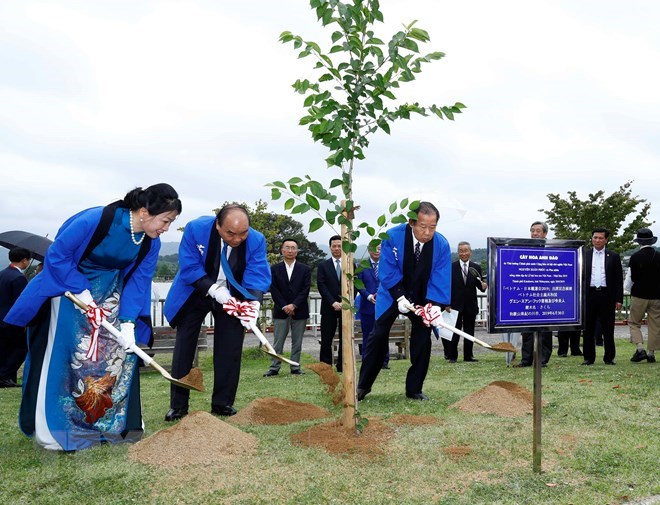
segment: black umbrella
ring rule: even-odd
[[[32,254],[33,258],[38,260],[43,261],[47,251],[52,242],[53,241],[45,237],[28,232],[16,230],[0,233],[0,245],[9,249],[16,247],[21,247],[29,250]]]

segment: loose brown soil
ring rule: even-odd
[[[322,382],[328,386],[328,392],[333,393],[340,381],[338,374],[333,370],[332,366],[326,363],[321,362],[317,363],[311,364],[304,366],[308,369],[319,375]]]
[[[516,352],[516,348],[509,342],[503,342],[490,346],[493,350],[509,352]]]
[[[443,453],[449,456],[453,459],[457,459],[468,455],[471,451],[471,446],[453,446],[451,447],[446,447],[442,449]]]
[[[291,439],[294,444],[309,447],[320,447],[332,454],[348,454],[374,457],[383,454],[387,444],[394,434],[393,430],[377,418],[369,418],[369,422],[361,434],[355,434],[355,430],[343,426],[337,421],[321,424],[299,433],[291,435]]]
[[[304,420],[324,418],[330,417],[331,413],[327,409],[321,408],[311,404],[298,402],[281,398],[271,397],[256,399],[229,419],[233,423],[242,424],[280,425],[293,423]]]
[[[402,414],[395,416],[391,417],[385,420],[388,424],[392,424],[396,426],[411,425],[415,426],[430,425],[437,425],[441,424],[441,420],[433,416],[427,415],[416,415]]]
[[[159,431],[145,439],[130,447],[128,452],[130,460],[154,466],[176,468],[194,465],[206,465],[220,463],[233,458],[249,456],[255,453],[258,443],[257,438],[203,411],[196,411],[183,418],[180,422],[169,428]]]
[[[471,394],[450,406],[466,412],[484,414],[494,414],[503,417],[517,417],[533,413],[533,394],[528,390],[517,384],[505,381],[494,381],[483,388]],[[543,402],[544,406],[548,402]]]
[[[203,393],[205,390],[203,382],[203,376],[200,368],[194,366],[189,373],[180,379],[178,379],[179,381],[189,385],[194,389]]]

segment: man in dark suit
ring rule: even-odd
[[[629,264],[630,270],[630,289],[631,297],[629,324],[631,342],[638,347],[631,359],[632,362],[640,362],[646,360],[650,363],[656,362],[655,351],[660,347],[660,256],[653,246],[657,240],[649,228],[640,228],[634,241],[642,247],[631,256]],[[641,323],[646,313],[648,321],[648,333],[647,342],[648,352],[644,350]]]
[[[317,272],[317,288],[321,297],[321,320],[320,324],[321,338],[320,361],[332,365],[333,354],[332,349],[332,342],[336,332],[339,327],[339,349],[336,367],[338,372],[342,372],[342,338],[341,315],[342,310],[341,295],[341,238],[338,234],[329,239],[331,257],[318,265]]]
[[[514,365],[516,368],[532,366],[534,359],[534,341],[535,337],[533,332],[521,332],[522,339],[521,360],[518,364]],[[541,332],[541,350],[542,366],[545,367],[549,361],[552,351],[552,332]],[[535,221],[530,228],[530,235],[532,239],[545,239],[549,230],[547,223],[539,221]]]
[[[379,263],[379,274],[380,284],[376,300],[376,319],[374,329],[367,346],[360,370],[357,394],[357,400],[363,400],[369,392],[379,373],[389,345],[389,331],[399,314],[405,314],[411,320],[410,351],[411,366],[407,374],[405,387],[406,397],[416,400],[429,400],[428,396],[422,391],[430,360],[431,348],[431,324],[436,325],[441,316],[442,308],[450,303],[451,291],[451,253],[447,239],[435,231],[440,212],[430,202],[421,202],[417,210],[417,218],[388,230],[388,239],[383,241]],[[425,306],[423,313],[411,312],[411,306]]]
[[[488,285],[482,281],[482,273],[481,266],[477,263],[469,261],[472,253],[470,243],[463,241],[458,243],[458,252],[459,260],[452,263],[451,305],[445,309],[448,311],[455,310],[459,312],[456,322],[456,328],[474,336],[476,316],[480,313],[477,298],[477,289],[484,292]],[[456,363],[458,356],[458,343],[461,335],[453,334],[452,341],[443,340],[443,346],[447,347],[446,352],[449,363]],[[463,345],[463,361],[468,362],[474,362],[479,361],[473,357],[473,342],[464,338]],[[471,268],[478,272],[478,278],[469,272]]]
[[[9,255],[10,265],[0,273],[0,388],[17,387],[17,372],[25,359],[27,352],[27,345],[25,329],[2,321],[27,284],[27,280],[23,272],[28,266],[31,254],[27,249],[18,247],[10,250]]]
[[[616,310],[622,308],[623,296],[623,276],[621,260],[618,254],[606,248],[609,237],[609,230],[599,227],[592,230],[592,241],[593,249],[585,250],[584,261],[587,282],[585,328],[583,345],[584,365],[594,365],[596,350],[594,332],[598,321],[602,331],[604,347],[604,363],[608,365],[615,365],[614,323]]]
[[[358,310],[362,333],[362,343],[360,347],[360,352],[363,359],[369,338],[372,332],[375,321],[375,308],[377,293],[379,285],[379,262],[381,247],[379,244],[374,251],[369,251],[370,258],[368,267],[359,272],[357,276],[365,286],[359,290],[360,298],[360,302]],[[381,368],[389,369],[389,349]]]
[[[271,267],[272,281],[270,290],[273,302],[274,348],[277,354],[282,354],[285,340],[290,328],[291,332],[291,360],[299,363],[301,353],[303,337],[309,315],[308,297],[311,285],[311,271],[308,265],[296,261],[299,245],[295,239],[287,238],[282,242],[281,251],[284,261]],[[266,377],[278,375],[281,365],[279,360],[273,359],[269,369],[263,376]],[[298,375],[304,374],[299,366],[291,365],[290,370],[291,374]]]
[[[239,381],[241,358],[245,329],[257,320],[263,294],[271,285],[271,271],[266,254],[266,242],[263,234],[251,228],[249,216],[245,208],[230,203],[221,208],[216,217],[204,216],[191,221],[185,227],[179,250],[179,270],[168,293],[164,308],[164,313],[171,325],[177,329],[175,345],[172,361],[172,376],[180,379],[190,372],[195,354],[200,327],[210,311],[214,318],[214,345],[213,349],[214,385],[211,400],[211,413],[229,417],[237,412],[233,407]],[[165,421],[174,421],[188,414],[189,389],[171,385],[170,408],[165,417]],[[223,309],[223,303],[246,301],[252,306],[254,316],[248,321],[231,316]]]

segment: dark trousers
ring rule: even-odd
[[[375,323],[375,314],[371,313],[369,314],[360,314],[360,321],[362,333],[362,343],[359,347],[360,353],[363,360],[365,355],[368,342],[373,330]],[[388,365],[390,357],[389,350],[389,343],[388,346],[388,350],[384,360],[383,365]]]
[[[456,328],[465,332],[474,336],[476,315],[466,315],[460,312],[456,321]],[[451,342],[445,339],[442,339],[447,359],[454,360],[458,360],[458,344],[460,340],[460,335],[456,334],[453,334]],[[464,338],[463,341],[463,355],[464,359],[469,359],[473,358],[473,342]]]
[[[558,339],[558,355],[567,355],[569,350],[569,344],[570,346],[570,355],[577,356],[583,355],[580,349],[580,344],[581,330],[575,330],[573,331],[558,331],[557,337]]]
[[[244,338],[244,329],[239,319],[228,315],[219,304],[194,292],[181,309],[181,316],[177,317],[176,324],[177,331],[172,364],[172,377],[179,379],[188,374],[191,370],[197,346],[200,328],[209,310],[214,314],[214,339],[213,352],[214,382],[211,402],[213,406],[233,406],[239,382],[242,350]],[[190,391],[171,384],[171,396],[170,407],[174,409],[187,409]]]
[[[325,310],[322,307],[320,327],[321,335],[320,361],[332,365],[333,359],[332,342],[337,331],[339,328],[339,345],[338,356],[336,365],[337,371],[342,371],[342,338],[341,311],[336,311],[333,309]]]
[[[399,314],[397,304],[393,303],[390,308],[375,321],[374,331],[370,337],[365,350],[365,355],[360,368],[358,388],[365,390],[370,390],[380,371],[389,346],[389,333],[392,326]],[[422,392],[423,384],[428,370],[431,351],[431,328],[424,325],[421,318],[412,314],[407,314],[411,322],[410,353],[411,366],[407,372],[406,383],[406,394],[416,394]]]
[[[27,338],[25,329],[13,326],[0,328],[0,380],[10,380],[17,381],[17,372],[25,360],[27,352]]]
[[[614,324],[616,305],[616,301],[608,290],[608,288],[601,288],[599,291],[594,288],[589,288],[586,304],[586,310],[585,327],[583,345],[584,360],[590,362],[595,362],[596,350],[595,332],[597,325],[600,324],[603,339],[604,351],[603,360],[607,362],[614,360],[616,353],[614,341]]]
[[[521,362],[530,364],[534,362],[534,340],[535,338],[534,333],[530,332],[521,332],[522,340]],[[541,348],[542,363],[548,363],[549,360],[552,353],[552,332],[542,332],[541,337],[541,342],[542,350]]]

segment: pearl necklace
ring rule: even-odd
[[[142,236],[138,241],[135,237],[133,212],[129,209],[129,219],[130,231],[132,242],[136,245],[140,245],[143,241],[146,235],[147,234],[143,232]]]

